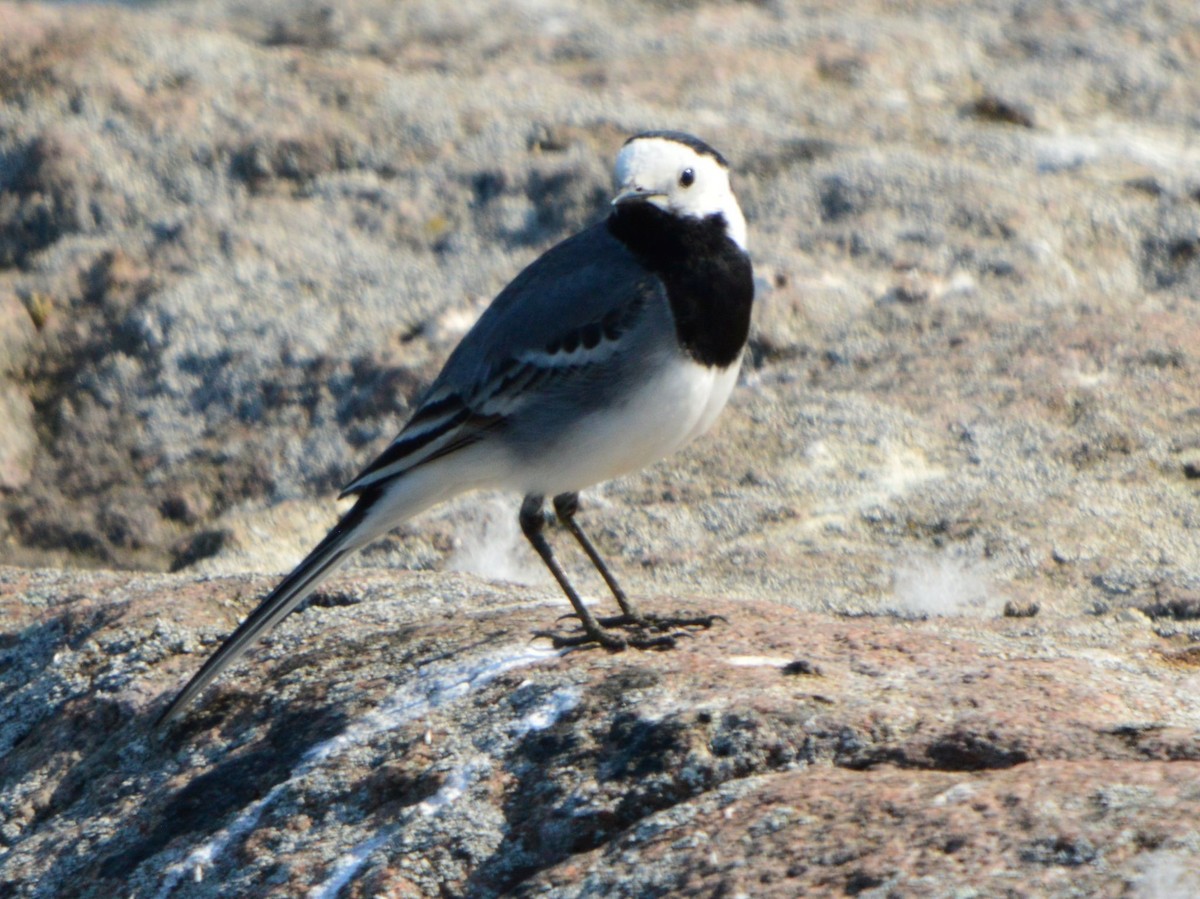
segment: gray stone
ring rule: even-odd
[[[888,889],[950,897],[967,881],[982,894],[1104,895],[1176,880],[1184,893],[1197,886],[1200,757],[1194,650],[1110,617],[1049,620],[951,615],[920,621],[803,612],[781,603],[646,596],[647,609],[718,612],[727,619],[683,638],[670,652],[556,652],[532,637],[567,606],[551,589],[496,586],[469,576],[367,571],[339,576],[161,734],[151,726],[170,695],[272,582],[267,578],[65,573],[0,567],[0,636],[6,649],[0,722],[0,881],[15,896],[319,894],[323,895],[791,895]]]

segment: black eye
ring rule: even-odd
[[[682,187],[687,188],[693,184],[695,180],[695,173],[693,169],[689,167],[684,169],[680,175],[679,183]]]

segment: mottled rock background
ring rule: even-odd
[[[651,855],[664,878],[627,894],[909,894],[1195,895],[1198,885],[1195,651],[1200,585],[1200,17],[1194,2],[1127,3],[411,2],[362,2],[171,3],[132,7],[0,3],[0,556],[0,682],[13,698],[0,705],[0,882],[27,896],[133,883],[136,895],[297,894],[331,878],[337,858],[378,836],[340,895],[425,895],[441,878],[455,896],[507,889],[611,896]],[[483,685],[495,731],[471,716],[482,692],[446,704],[455,723],[395,722],[372,752],[302,780],[342,778],[340,789],[307,793],[288,780],[306,749],[355,722],[441,652],[469,659],[505,634],[505,647],[554,618],[554,593],[513,527],[514,498],[461,499],[406,524],[361,557],[163,746],[146,736],[155,708],[337,516],[332,495],[381,449],[473,318],[525,262],[605,211],[612,158],[626,135],[652,126],[693,130],[729,155],[750,227],[759,290],[752,354],[719,428],[673,460],[585,494],[587,520],[631,590],[651,604],[713,606],[732,619],[675,655],[568,656]],[[286,781],[288,797],[208,863],[178,866],[252,800]],[[838,667],[857,664],[890,685],[868,714],[872,691]],[[534,777],[541,770],[558,792],[521,806]],[[719,771],[678,761],[700,751],[733,761]],[[822,674],[780,675],[781,660],[807,660]],[[735,792],[776,823],[738,818]],[[478,607],[471,640],[445,629]],[[647,726],[639,754],[605,761]],[[423,836],[404,823],[415,816],[441,823]],[[454,784],[480,805],[456,812]],[[603,588],[569,555],[588,593]],[[769,658],[758,667],[726,664],[736,655]],[[269,685],[292,681],[287,703]]]

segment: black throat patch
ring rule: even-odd
[[[727,367],[738,358],[748,337],[754,289],[750,257],[726,235],[724,217],[716,214],[700,219],[674,216],[649,203],[631,203],[616,207],[607,221],[608,230],[637,256],[640,262],[659,277],[665,285],[680,343],[692,358],[705,366]]]

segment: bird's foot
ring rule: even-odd
[[[606,649],[611,652],[619,652],[632,645],[623,637],[608,633],[601,628],[589,629],[585,627],[580,633],[565,634],[547,630],[539,630],[534,632],[534,637],[550,639],[554,648],[573,648],[589,646]],[[562,617],[577,617],[572,615]]]
[[[713,614],[689,616],[684,614],[668,615],[633,613],[600,618],[596,619],[603,627],[614,628],[626,628],[644,631],[666,632],[687,628],[709,629],[718,621],[727,621],[724,616]]]
[[[681,637],[692,637],[691,629],[707,629],[726,618],[719,615],[705,615],[691,616],[683,615],[665,616],[634,613],[599,618],[595,620],[599,626],[593,629],[585,624],[581,632],[566,634],[544,631],[536,631],[534,636],[548,638],[556,648],[572,648],[592,645],[615,652],[628,648],[647,650],[665,650],[674,648]],[[606,629],[622,629],[626,634],[617,635]],[[573,613],[559,618],[578,618]]]

